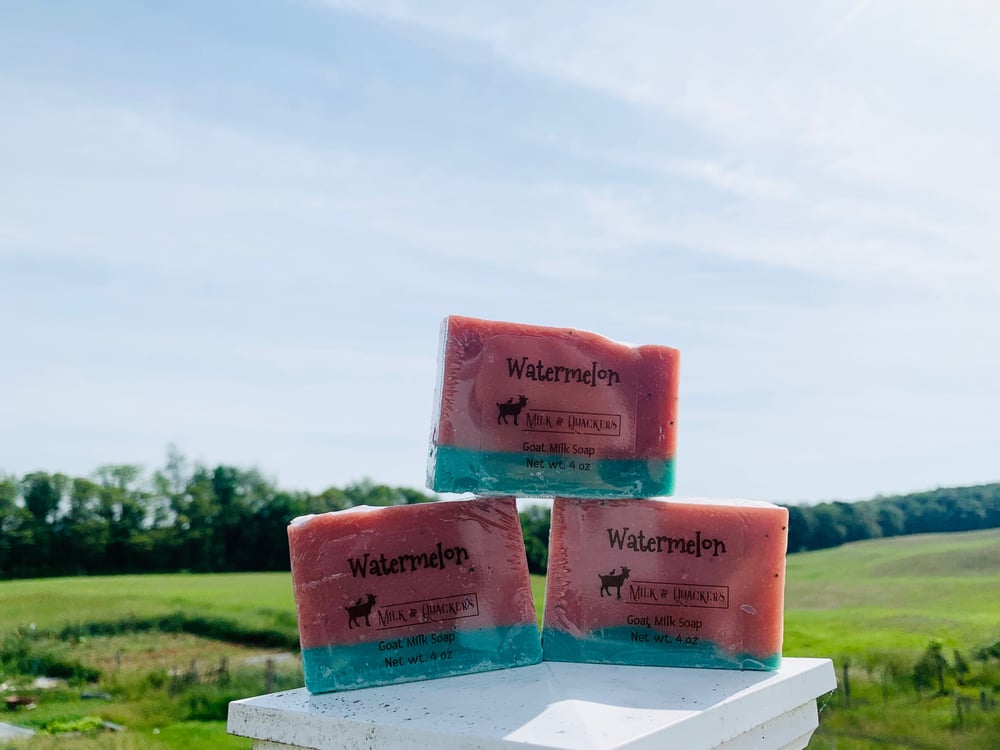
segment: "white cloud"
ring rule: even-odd
[[[642,237],[645,241],[678,242],[710,252],[803,269],[837,278],[892,278],[902,283],[936,287],[949,283],[987,287],[1000,284],[993,248],[1000,237],[1000,148],[994,136],[1000,124],[1000,99],[982,96],[1000,77],[1000,56],[990,31],[998,26],[991,4],[964,3],[955,11],[931,4],[837,1],[803,4],[705,5],[683,10],[658,3],[635,3],[626,8],[547,2],[524,7],[329,0],[328,4],[480,43],[521,69],[579,85],[695,128],[710,138],[712,155],[663,160],[662,154],[637,154],[625,143],[612,161],[659,163],[660,168],[747,199],[745,216],[721,216],[714,228],[707,217],[681,233],[657,226],[660,202],[653,187],[609,200],[631,203],[613,208],[590,189],[581,194],[611,242]],[[605,218],[616,213],[623,227],[617,237]],[[789,208],[759,205],[786,199],[798,204]],[[931,224],[932,236],[913,236]]]

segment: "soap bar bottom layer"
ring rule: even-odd
[[[561,630],[546,628],[543,634],[544,660],[552,661],[655,666],[709,668],[755,671],[774,671],[780,668],[781,653],[764,656],[725,653],[708,640],[702,639],[692,642],[691,638],[682,639],[679,643],[674,637],[653,629],[634,626],[602,629],[584,637],[578,637]],[[649,639],[635,641],[633,633]]]
[[[538,630],[535,625],[514,625],[473,630],[436,632],[419,635],[401,636],[388,635],[384,640],[350,645],[333,645],[303,649],[302,656],[306,686],[312,694],[385,685],[521,666],[539,663],[542,658]]]
[[[515,453],[480,451],[439,444],[436,451],[431,488],[439,492],[465,492],[509,494],[512,481],[517,484],[519,492],[534,495],[571,495],[587,498],[616,498],[627,497],[642,498],[672,494],[674,486],[674,464],[672,459],[599,459],[582,456],[541,453]]]

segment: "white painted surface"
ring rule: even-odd
[[[803,747],[817,724],[815,698],[837,687],[833,666],[828,659],[785,659],[778,672],[756,672],[579,664],[552,662],[514,669],[353,691],[311,695],[303,688],[230,703],[228,732],[262,741],[258,748],[274,748],[276,742],[295,748],[401,750],[427,746],[440,750],[583,749],[608,750],[662,747],[744,750],[771,748],[792,750]]]

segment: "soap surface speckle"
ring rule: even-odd
[[[435,491],[517,496],[638,497],[670,494],[673,490],[679,357],[677,349],[654,345],[632,347],[585,331],[450,316],[443,322],[434,421],[428,467],[428,486]]]
[[[494,498],[339,511],[295,520],[288,527],[292,574],[306,686],[313,693],[389,684],[538,663],[541,658],[540,642],[517,509],[513,498]]]
[[[556,498],[553,506],[543,631],[543,651],[545,660],[646,665],[761,670],[776,670],[780,665],[783,624],[784,584],[788,511],[780,506],[756,502],[705,502],[664,499],[587,500]]]

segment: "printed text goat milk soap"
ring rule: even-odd
[[[306,686],[313,693],[381,685],[532,664],[541,660],[540,638],[530,588],[524,545],[516,506],[512,497],[373,508],[363,507],[295,519],[288,528],[292,574]]]
[[[591,333],[565,328],[542,327],[451,316],[443,322],[436,400],[436,412],[428,470],[428,486],[437,491],[526,496],[639,497],[672,493],[679,358],[677,349],[652,345],[631,347]]]
[[[545,660],[622,664],[764,670],[778,669],[781,654],[788,511],[776,505],[746,501],[683,501],[668,499],[584,500],[557,498],[553,504],[543,632],[543,651]]]

